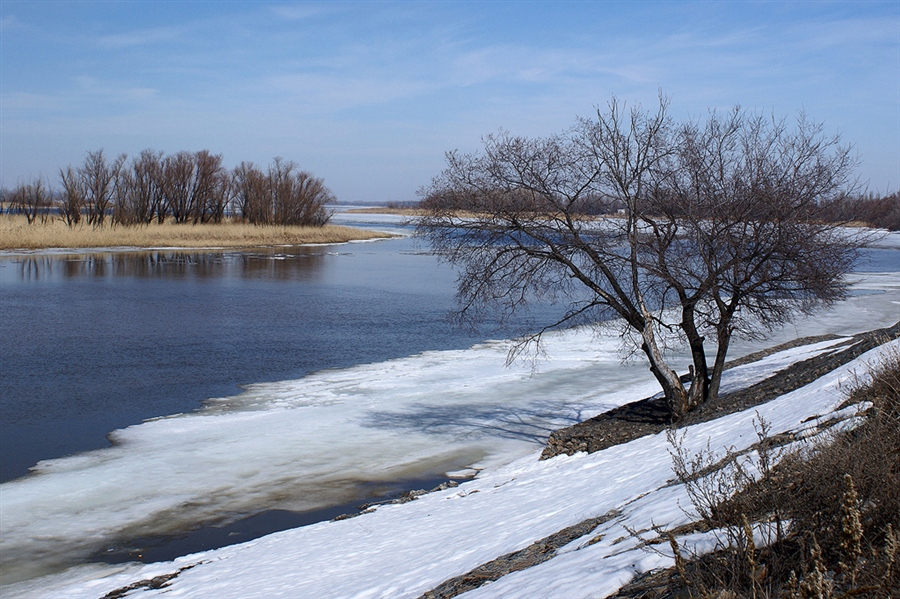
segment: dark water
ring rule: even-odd
[[[883,248],[871,248],[864,251],[856,265],[854,271],[861,273],[894,272],[900,271],[900,253],[897,249]]]
[[[0,258],[0,481],[24,475],[39,460],[107,446],[105,434],[147,418],[194,410],[204,399],[237,394],[241,384],[298,378],[312,371],[380,361],[428,350],[468,347],[482,338],[449,325],[445,319],[453,303],[455,274],[406,238],[372,243],[238,252],[187,253],[170,251]]]

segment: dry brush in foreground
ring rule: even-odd
[[[736,459],[710,474],[709,455],[686,456],[680,449],[677,437],[673,435],[673,460],[677,477],[688,487],[694,509],[701,515],[700,528],[717,531],[717,552],[686,557],[672,534],[667,535],[677,558],[675,571],[657,574],[656,586],[638,582],[633,588],[643,587],[640,593],[625,591],[618,596],[661,597],[827,599],[858,597],[885,598],[900,596],[900,351],[893,349],[870,367],[870,376],[849,385],[847,405],[868,405],[857,427],[829,434],[827,439],[786,455],[779,455],[781,440],[769,436],[765,422],[759,423],[758,466],[762,476],[757,481]],[[766,529],[766,546],[758,547],[752,531]]]

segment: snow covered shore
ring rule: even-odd
[[[552,559],[466,593],[464,597],[604,597],[643,571],[671,565],[671,558],[641,549],[627,530],[642,530],[654,525],[670,527],[688,522],[688,502],[682,485],[674,484],[666,436],[661,433],[591,454],[580,453],[538,462],[536,451],[497,469],[488,470],[471,482],[400,505],[386,505],[359,517],[281,532],[243,544],[180,558],[173,562],[145,565],[79,566],[58,574],[4,587],[3,597],[44,597],[99,598],[118,589],[123,597],[216,597],[418,597],[445,580],[586,519],[608,514],[607,522],[561,549]],[[757,441],[753,422],[761,417],[772,426],[772,434],[792,431],[814,435],[820,421],[853,415],[853,408],[834,412],[845,398],[840,385],[885,349],[877,348],[808,385],[760,406],[687,428],[683,446],[689,451],[709,447],[724,453],[726,447],[742,450]],[[827,351],[842,341],[838,340],[790,349],[727,372],[727,384],[733,388],[752,384],[785,365]],[[683,541],[702,543],[703,538]]]

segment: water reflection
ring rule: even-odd
[[[321,248],[309,247],[265,248],[237,251],[206,251],[160,250],[129,252],[96,252],[73,255],[36,255],[17,258],[19,280],[31,282],[41,280],[115,277],[189,279],[252,278],[272,280],[316,280],[321,273],[327,252]]]

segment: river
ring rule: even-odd
[[[508,344],[500,339],[529,325],[524,319],[506,329],[475,333],[451,327],[445,318],[453,305],[454,273],[407,237],[383,241],[303,248],[272,248],[259,251],[42,253],[0,256],[0,337],[2,344],[0,447],[3,554],[0,581],[9,582],[56,571],[87,561],[170,558],[186,547],[153,552],[151,545],[200,525],[226,531],[215,544],[245,540],[248,533],[227,528],[247,517],[276,516],[277,528],[316,520],[362,499],[392,492],[391,481],[431,482],[450,475],[462,477],[538,450],[549,431],[657,390],[643,362],[622,363],[620,339],[581,329],[547,337],[547,359],[504,366]],[[860,267],[848,302],[777,332],[769,342],[735,343],[734,356],[801,335],[855,332],[892,324],[900,318],[897,238],[891,238]],[[344,215],[338,221],[408,233],[398,219]],[[679,369],[687,366],[686,356],[675,356]]]

